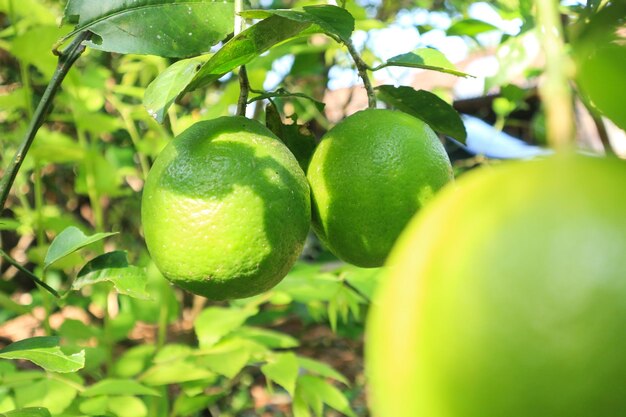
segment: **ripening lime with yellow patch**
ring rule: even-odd
[[[308,168],[307,174],[313,197],[313,226],[318,236],[334,254],[345,261],[361,267],[377,267],[383,264],[397,238],[413,215],[432,198],[439,189],[453,179],[451,164],[439,139],[429,126],[420,120],[402,112],[382,109],[368,109],[351,115],[327,132],[316,149]]]
[[[437,196],[409,225],[391,254],[386,273],[374,298],[366,333],[366,370],[370,387],[370,399],[374,417],[578,417],[622,415],[626,406],[626,161],[608,158],[561,155],[538,161],[510,163],[471,171]]]
[[[155,162],[147,178],[142,199],[142,220],[147,247],[154,262],[166,278],[188,291],[215,300],[221,300],[253,296],[273,287],[287,274],[301,252],[310,224],[310,192],[305,176],[296,159],[279,139],[258,122],[241,117],[223,117],[216,119],[197,123],[177,137],[164,149]]]

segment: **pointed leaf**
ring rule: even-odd
[[[73,226],[70,226],[57,235],[50,246],[44,260],[44,268],[48,268],[52,264],[62,258],[86,246],[113,235],[117,233],[99,233],[89,236],[85,235],[81,230]]]
[[[148,54],[170,57],[189,57],[209,52],[210,48],[225,38],[233,29],[234,6],[232,0],[132,0],[111,0],[103,1],[81,0],[70,0],[67,4],[65,12],[65,21],[77,24],[76,29],[68,37],[82,30],[89,30],[100,37],[87,43],[90,47],[110,52]]]
[[[244,326],[232,332],[234,335],[263,345],[271,349],[284,349],[293,348],[299,346],[299,341],[289,335],[272,330],[263,328],[251,327]]]
[[[109,378],[98,382],[86,389],[81,394],[81,396],[88,397],[92,397],[104,395],[137,395],[160,396],[161,394],[156,390],[147,387],[134,380],[128,379],[115,379]]]
[[[201,56],[188,59],[181,60],[170,66],[155,79],[148,87],[145,92],[143,103],[149,114],[155,119],[159,121],[164,121],[166,109],[171,106],[182,91],[186,88],[202,65],[210,58],[207,56]]]
[[[449,104],[434,94],[424,90],[417,91],[410,87],[403,86],[399,87],[395,87],[390,85],[376,87],[380,99],[392,106],[424,121],[433,129],[441,133],[452,137],[464,143],[467,135],[464,124],[457,111]]]
[[[248,318],[256,313],[256,310],[252,309],[209,307],[202,311],[196,319],[194,326],[200,347],[204,348],[208,348],[214,345],[225,336],[241,326]]]
[[[296,357],[293,353],[290,352],[277,355],[273,361],[262,366],[261,370],[266,377],[282,386],[290,395],[294,395],[296,380],[298,376],[299,365]]]
[[[312,6],[304,6],[303,10],[291,9],[255,10],[243,11],[242,16],[249,18],[266,18],[272,15],[280,16],[292,20],[300,22],[310,22],[319,26],[321,31],[334,38],[338,38],[343,41],[348,41],[350,38],[355,26],[355,21],[353,16],[345,9],[331,5],[316,5]]]
[[[90,261],[81,269],[72,285],[72,290],[78,291],[86,286],[107,281],[111,282],[119,293],[136,298],[144,299],[148,299],[149,295],[145,288],[147,280],[146,274],[143,268],[128,265],[126,252],[122,251],[114,251],[99,256]]]
[[[7,412],[0,414],[0,416],[5,417],[50,417],[51,415],[48,409],[41,407],[29,407]]]
[[[446,58],[444,54],[437,50],[432,48],[421,48],[413,52],[400,55],[391,58],[385,63],[374,69],[377,70],[390,66],[398,66],[403,67],[418,68],[446,73],[462,77],[472,77],[471,75],[458,71],[454,65]]]
[[[239,66],[246,64],[275,45],[286,40],[302,35],[304,30],[310,27],[313,23],[295,21],[279,16],[270,16],[245,30],[225,44],[200,70],[196,75],[189,86],[190,90],[204,86],[220,78],[221,76]]]
[[[207,369],[199,367],[197,364],[186,361],[175,361],[173,362],[158,364],[148,369],[142,376],[138,379],[146,384],[154,386],[167,385],[190,381],[194,381],[212,378],[216,375]]]
[[[107,407],[112,413],[118,417],[143,417],[147,416],[148,412],[147,406],[141,399],[131,396],[120,396],[108,402]]]
[[[300,378],[299,383],[305,392],[314,392],[326,404],[336,410],[350,417],[356,417],[351,408],[348,400],[341,391],[323,379],[309,375],[305,375]]]
[[[234,339],[221,342],[214,346],[210,350],[199,352],[198,363],[217,373],[232,379],[246,366],[251,356],[251,351],[248,345],[240,339]]]
[[[303,368],[320,376],[334,379],[346,385],[349,385],[349,383],[345,376],[340,373],[330,366],[322,362],[309,358],[299,356],[298,359],[299,365]]]
[[[493,31],[499,30],[496,26],[480,20],[468,18],[460,20],[454,23],[447,29],[446,34],[449,36],[467,36],[474,37],[477,35],[488,32]]]
[[[296,389],[292,404],[292,411],[294,417],[311,417],[311,413],[308,405],[305,398],[303,396],[300,389],[296,388]]]
[[[22,359],[30,361],[50,372],[57,372],[61,373],[74,372],[84,367],[85,359],[85,354],[84,350],[74,354],[67,355],[62,352],[59,345],[60,337],[34,337],[13,343],[0,350],[0,358],[7,359]]]

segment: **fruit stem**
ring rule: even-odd
[[[33,142],[37,132],[43,123],[51,106],[54,97],[63,80],[76,60],[78,59],[85,49],[83,42],[91,37],[91,32],[85,31],[77,35],[76,37],[64,52],[59,56],[58,65],[35,111],[32,119],[21,144],[8,167],[0,183],[0,211],[3,210],[11,188],[14,182],[18,172],[29,149]]]
[[[367,93],[368,101],[368,107],[373,109],[377,107],[376,96],[371,82],[369,77],[367,73],[369,67],[363,60],[350,39],[344,42],[349,52],[352,57],[360,77],[363,81],[364,87]]]
[[[540,38],[546,61],[545,80],[540,87],[540,93],[545,104],[546,118],[546,124],[548,140],[552,147],[558,150],[562,150],[572,147],[575,134],[575,118],[574,114],[572,92],[568,82],[573,68],[568,56],[565,52],[563,37],[563,27],[560,19],[559,4],[558,0],[536,0],[536,17],[540,31]]]
[[[237,108],[237,115],[245,117],[246,113],[248,97],[250,88],[249,79],[248,79],[246,67],[242,65],[239,71],[239,75],[240,93]],[[236,36],[245,29],[245,20],[241,15],[244,9],[243,0],[235,0],[234,9],[235,16],[234,27],[234,36]]]

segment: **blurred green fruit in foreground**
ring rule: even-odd
[[[241,117],[224,117],[218,119],[197,123],[172,141],[158,157],[147,178],[142,201],[142,219],[146,242],[152,258],[165,277],[188,291],[216,300],[248,297],[270,289],[285,276],[301,252],[310,225],[310,195],[305,176],[293,155],[271,132],[257,122]]]
[[[612,120],[617,125],[626,131],[626,109],[624,105],[624,98],[626,94],[626,2],[622,0],[611,3],[603,8],[601,12],[593,16],[582,32],[573,43],[575,60],[577,65],[577,82],[583,93],[601,113]]]
[[[375,417],[578,417],[622,415],[626,404],[626,162],[617,160],[571,156],[479,169],[443,192],[409,225],[390,256],[389,269],[376,296],[367,331],[366,369],[371,386],[371,401]]]
[[[313,225],[317,234],[334,254],[345,261],[361,267],[377,267],[383,264],[397,238],[411,218],[439,189],[453,178],[450,162],[440,141],[430,127],[420,120],[401,112],[369,109],[353,114],[334,127],[323,137],[314,154],[308,169],[308,177],[313,198]]]

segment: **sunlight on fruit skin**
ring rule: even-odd
[[[310,195],[305,176],[293,155],[271,132],[257,122],[241,117],[225,117],[197,123],[172,141],[158,157],[147,179],[142,200],[142,219],[147,246],[152,258],[165,277],[191,292],[216,300],[248,297],[270,289],[285,276],[301,252],[309,228],[310,218]]]
[[[552,417],[557,416],[580,417],[618,415],[626,409],[626,336],[626,192],[626,161],[562,155],[552,159],[479,169],[445,190],[409,225],[390,256],[389,269],[377,293],[367,326],[366,369],[370,384],[370,400],[376,417]]]
[[[374,110],[370,109],[351,115],[328,132],[315,151],[308,169],[308,176],[313,197],[313,226],[317,234],[335,255],[347,262],[363,267],[377,267],[383,264],[393,244],[410,219],[439,189],[453,178],[451,165],[443,147],[436,135],[424,122],[404,113],[388,110]]]

